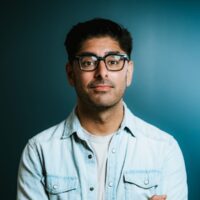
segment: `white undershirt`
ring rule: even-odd
[[[94,135],[84,130],[84,134],[85,133],[89,143],[93,149],[94,152],[97,160],[97,171],[98,187],[97,200],[104,200],[105,186],[106,169],[107,159],[108,150],[111,139],[114,134],[110,134],[105,136],[100,136]]]

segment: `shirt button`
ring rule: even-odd
[[[145,185],[148,185],[149,184],[149,180],[147,178],[144,182]]]
[[[112,150],[112,153],[115,153],[116,151],[116,149],[114,147]]]
[[[90,187],[90,191],[93,191],[95,189],[92,187]]]
[[[92,157],[91,153],[89,156],[88,154],[88,158],[91,159]]]
[[[113,182],[109,182],[109,187],[112,187],[113,186]]]

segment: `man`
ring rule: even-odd
[[[182,154],[177,143],[173,137],[151,125],[134,116],[123,101],[123,96],[126,88],[131,84],[133,71],[133,63],[130,59],[132,47],[132,39],[130,33],[124,28],[115,22],[105,19],[95,19],[82,23],[80,23],[73,27],[66,37],[65,45],[67,50],[69,62],[65,65],[69,82],[75,89],[77,96],[77,104],[67,119],[30,139],[23,153],[19,169],[17,200],[29,199],[34,200],[69,200],[112,200],[163,200],[187,200],[187,188],[185,167]]]

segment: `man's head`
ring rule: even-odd
[[[67,35],[65,42],[65,47],[68,54],[68,58],[71,63],[80,49],[84,41],[90,38],[108,36],[112,38],[118,42],[121,49],[126,52],[130,59],[132,48],[132,38],[128,30],[126,29],[122,26],[110,20],[106,19],[98,18],[94,18],[96,19],[91,20],[75,25]]]
[[[78,98],[78,105],[90,108],[101,109],[105,109],[113,106],[121,102],[126,87],[131,84],[133,69],[133,63],[129,59],[132,47],[132,40],[129,32],[116,23],[109,20],[101,19],[93,19],[95,20],[88,21],[84,23],[80,23],[73,27],[71,31],[68,34],[65,43],[69,58],[69,62],[66,67],[67,71],[68,79],[71,85],[75,87]]]

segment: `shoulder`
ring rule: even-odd
[[[137,132],[139,132],[144,137],[151,139],[160,141],[164,140],[168,140],[172,138],[172,137],[173,136],[168,133],[153,125],[147,122],[142,119],[139,118],[135,116],[132,118],[134,119],[134,123],[138,125],[136,125]]]
[[[135,132],[135,135],[138,147],[140,147],[141,151],[143,151],[147,153],[148,151],[153,152],[157,152],[156,154],[158,157],[168,159],[173,156],[176,156],[177,160],[182,158],[182,153],[178,143],[176,139],[170,134],[147,122],[139,118],[132,114],[131,119],[132,129],[133,135]]]
[[[170,134],[151,124],[136,116],[129,110],[127,110],[128,112],[128,123],[131,130],[136,137],[153,142],[164,143],[168,143],[168,144],[172,143],[176,143],[176,141],[174,137]]]
[[[62,136],[64,131],[66,120],[63,120],[63,121],[43,131],[37,134],[31,138],[29,140],[28,144],[30,144],[32,146],[39,144],[47,143],[53,141],[61,139]]]
[[[68,115],[66,119],[55,125],[37,134],[31,138],[30,138],[28,142],[28,146],[30,146],[34,148],[46,148],[48,145],[49,149],[50,147],[59,146],[60,142],[64,139],[71,138],[70,136],[75,132],[77,131],[78,124],[78,120],[73,109],[71,113]]]

